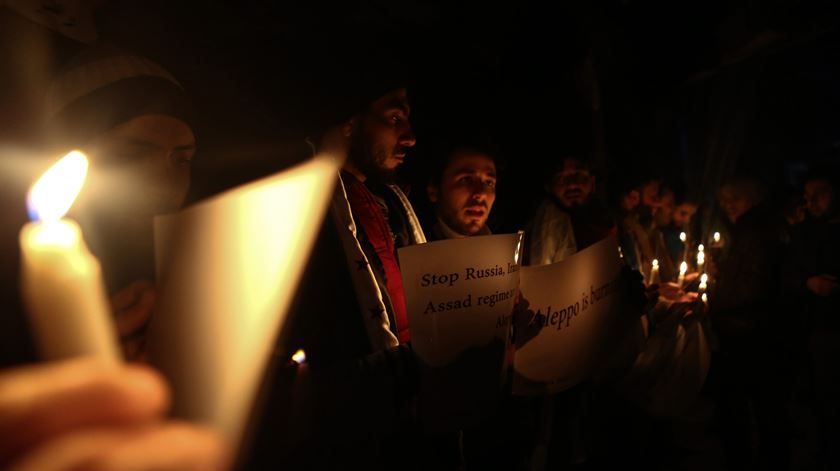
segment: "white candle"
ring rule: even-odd
[[[650,273],[649,282],[648,284],[651,285],[658,283],[659,271],[659,264],[658,259],[653,259]]]
[[[705,294],[706,288],[707,290],[708,275],[704,273],[704,274],[701,275],[700,279],[699,288],[699,292]]]
[[[88,165],[87,159],[81,152],[75,151],[68,154],[49,169],[32,187],[28,196],[30,214],[37,221],[26,224],[20,234],[22,274],[21,282],[23,299],[27,308],[32,329],[42,356],[46,359],[58,359],[91,354],[109,362],[118,362],[120,356],[99,263],[88,250],[79,227],[75,222],[62,218],[69,209],[84,183]]]
[[[704,265],[705,263],[705,258],[704,247],[701,243],[698,247],[697,257],[696,262],[697,260],[697,271],[699,272],[703,272]]]
[[[679,287],[682,288],[684,283],[686,273],[688,268],[687,264],[684,260],[680,266],[680,268],[677,282]]]

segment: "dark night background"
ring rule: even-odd
[[[650,172],[661,175],[691,197],[710,203],[720,181],[737,173],[758,173],[778,188],[793,183],[806,164],[840,157],[840,36],[837,4],[829,0],[722,1],[682,2],[628,0],[547,4],[540,2],[424,2],[350,1],[335,5],[320,1],[274,2],[265,1],[188,3],[160,1],[115,1],[101,8],[98,19],[102,37],[160,62],[179,78],[196,103],[200,152],[195,165],[194,199],[285,167],[307,153],[294,118],[306,104],[307,90],[288,77],[299,76],[291,57],[316,53],[313,37],[334,45],[341,55],[345,42],[332,25],[356,21],[388,28],[377,46],[416,66],[416,82],[411,95],[418,145],[410,152],[405,174],[416,189],[440,140],[480,132],[493,136],[506,161],[493,222],[498,231],[519,228],[529,213],[521,209],[541,195],[545,162],[571,152],[592,155],[602,182]]]

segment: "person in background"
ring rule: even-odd
[[[840,310],[840,250],[837,245],[840,238],[840,207],[837,196],[839,187],[836,169],[816,167],[805,177],[804,198],[807,216],[805,221],[794,227],[783,273],[786,295],[790,298],[789,307],[798,315],[785,324],[792,335],[796,332],[795,353],[801,371],[810,372],[809,378],[799,383],[812,385],[798,390],[795,399],[801,410],[810,412],[810,417],[817,425],[817,443],[811,445],[817,451],[811,459],[829,469],[840,466],[838,447],[840,443],[840,419],[838,399],[840,392],[840,378],[837,367],[840,356],[840,322],[837,317]]]
[[[526,227],[526,250],[524,256],[527,265],[542,265],[559,262],[576,253],[578,249],[572,219],[563,206],[564,202],[571,205],[582,203],[592,187],[588,178],[581,174],[576,173],[572,176],[563,177],[563,170],[567,159],[563,159],[557,168],[553,169],[550,177],[545,186],[546,196],[538,207],[532,219]]]
[[[716,389],[719,416],[728,465],[736,469],[744,469],[754,465],[761,467],[786,462],[788,453],[784,408],[788,382],[779,378],[787,374],[783,354],[774,342],[778,329],[783,328],[776,317],[775,298],[780,282],[782,235],[782,226],[765,204],[765,188],[755,177],[738,177],[724,184],[718,193],[719,204],[729,223],[729,251],[717,264],[715,282],[709,294],[709,317],[720,347],[713,355],[710,380]],[[753,450],[752,439],[757,434],[759,447]],[[755,429],[750,416],[751,409],[755,417]]]
[[[577,250],[582,250],[602,240],[608,236],[616,233],[616,225],[596,194],[596,184],[597,178],[589,161],[579,156],[568,156],[563,158],[554,170],[548,189],[550,196],[558,206],[570,216],[575,238]]]

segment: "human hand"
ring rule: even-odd
[[[135,365],[120,367],[103,364],[93,359],[83,358],[48,364],[23,367],[0,372],[0,467],[17,471],[48,471],[89,469],[106,470],[225,470],[230,462],[222,442],[213,432],[183,423],[162,420],[169,405],[169,393],[161,377],[151,369]]]

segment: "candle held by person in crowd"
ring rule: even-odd
[[[658,259],[653,259],[649,279],[649,285],[657,284],[659,281],[659,263]]]
[[[677,283],[680,289],[683,287],[688,267],[687,262],[683,261],[680,265],[679,273]]]
[[[33,221],[23,226],[20,235],[21,259],[21,284],[22,294],[36,342],[42,356],[50,360],[79,356],[95,356],[103,360],[115,363],[121,361],[99,262],[88,250],[78,224],[64,217],[84,185],[88,167],[87,157],[78,150],[69,153],[48,169],[32,187],[28,195],[29,212]]]
[[[306,355],[304,350],[302,349],[298,349],[292,356],[292,361],[298,365],[302,364],[306,362]]]
[[[704,269],[705,261],[705,255],[704,248],[703,244],[698,245],[696,262],[697,266],[697,272],[702,273]]]
[[[708,275],[704,273],[700,276],[700,281],[698,289],[700,293],[705,293],[707,289]]]

